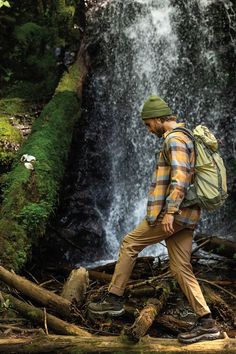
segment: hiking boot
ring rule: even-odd
[[[222,334],[219,328],[216,323],[216,321],[211,318],[200,318],[194,325],[190,331],[183,333],[179,334],[178,336],[178,340],[182,343],[188,344],[193,343],[200,341],[207,340],[212,340],[222,338]]]
[[[91,302],[88,306],[88,311],[93,314],[99,315],[103,315],[118,316],[122,315],[125,311],[123,306],[124,302],[124,301],[123,297],[117,296],[113,294],[109,293],[106,293],[104,297],[102,298],[97,302]]]

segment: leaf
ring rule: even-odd
[[[0,8],[4,6],[10,8],[10,3],[7,1],[0,0]]]

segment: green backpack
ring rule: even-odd
[[[182,208],[196,204],[200,206],[201,208],[209,211],[213,211],[223,205],[227,197],[227,185],[226,170],[222,159],[218,152],[218,143],[215,137],[206,126],[198,125],[192,132],[185,128],[179,127],[174,129],[173,133],[177,131],[181,131],[190,137],[194,144],[196,157],[195,164],[195,171],[193,181],[189,187],[185,198],[181,204]]]

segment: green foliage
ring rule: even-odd
[[[0,0],[0,8],[4,6],[9,8],[10,6],[9,2],[8,1]]]
[[[65,47],[69,50],[75,51],[78,50],[80,39],[80,31],[74,28],[74,23],[78,20],[76,12],[78,8],[78,1],[69,1],[66,5],[65,1],[45,2],[29,2],[24,0],[12,3],[12,8],[4,10],[4,22],[1,26],[0,37],[1,44],[0,53],[1,58],[0,73],[0,82],[6,86],[7,90],[3,90],[3,85],[0,85],[0,95],[4,96],[13,97],[16,95],[23,98],[37,99],[47,97],[53,93],[62,72],[66,68],[57,64],[62,62],[64,57],[56,58],[55,51],[57,47]]]
[[[23,25],[15,27],[15,36],[17,40],[20,44],[24,46],[25,49],[27,49],[29,45],[34,45],[35,48],[35,43],[37,44],[41,41],[44,36],[46,30],[42,27],[33,22],[27,22],[29,23],[24,23]]]
[[[24,113],[28,111],[29,105],[23,100],[19,98],[3,98],[5,99],[0,99],[0,114],[8,113],[9,115],[13,115],[17,113]]]
[[[47,79],[48,73],[53,72],[56,79],[57,78],[56,71],[56,59],[54,55],[53,44],[55,41],[55,31],[52,29],[48,29],[33,22],[28,22],[16,27],[14,32],[17,43],[14,52],[10,58],[19,64],[14,66],[18,69],[15,77],[24,79],[28,78],[28,80],[36,79],[38,78],[41,82],[43,79]],[[54,80],[54,87],[56,83],[56,80]]]
[[[7,118],[1,117],[0,115],[0,165],[9,165],[12,161],[15,156],[17,151],[19,148],[21,144],[23,139],[21,134],[19,130],[18,130],[9,123]]]

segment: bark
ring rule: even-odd
[[[52,308],[56,312],[60,314],[64,317],[70,317],[72,314],[74,309],[70,301],[58,295],[35,284],[28,280],[23,277],[19,276],[14,273],[8,271],[4,267],[0,266],[0,279],[8,285],[16,289],[31,299],[36,301],[46,307]]]
[[[204,296],[211,310],[214,315],[214,317],[217,317],[224,321],[229,321],[233,325],[235,320],[235,316],[234,312],[221,297],[220,295],[215,293],[211,288],[205,285],[202,285]]]
[[[133,271],[131,275],[131,279],[139,279],[146,275],[151,273],[152,276],[152,268],[155,258],[153,257],[138,257],[135,264]],[[93,271],[102,272],[113,274],[116,264],[116,262],[114,262],[94,268]]]
[[[236,243],[231,241],[219,238],[219,237],[202,234],[197,234],[194,239],[197,243],[198,244],[202,243],[204,240],[209,240],[209,242],[202,246],[203,249],[207,251],[211,251],[215,253],[216,254],[227,257],[233,259],[235,254],[236,254]]]
[[[143,286],[145,287],[131,289],[127,289],[127,294],[131,296],[132,297],[151,297],[155,296],[156,292],[156,291],[155,287],[149,286]]]
[[[89,273],[89,278],[92,280],[96,280],[100,281],[104,283],[110,282],[112,278],[112,276],[113,275],[109,274],[103,272],[90,270],[88,271]]]
[[[180,320],[171,315],[157,315],[154,321],[155,325],[156,324],[166,328],[175,334],[178,334],[189,329],[191,327],[192,323],[186,321]],[[126,317],[129,314],[130,318],[137,317],[138,313],[138,310],[133,306],[125,304]]]
[[[68,323],[52,315],[46,313],[46,317],[44,311],[34,306],[28,304],[22,301],[17,299],[13,296],[2,292],[4,299],[9,299],[11,305],[15,310],[19,312],[25,317],[31,320],[32,323],[35,324],[35,322],[43,326],[46,320],[47,325],[54,333],[68,335],[74,335],[86,337],[90,337],[91,334],[77,326],[73,324]]]
[[[190,328],[192,324],[191,323],[186,321],[180,320],[171,315],[161,315],[156,317],[155,322],[156,323],[159,325],[163,326],[168,329],[171,330],[172,333],[177,334],[186,331]]]
[[[125,329],[124,333],[130,340],[137,341],[146,334],[148,330],[151,326],[153,323],[155,318],[159,313],[164,305],[169,295],[170,291],[169,287],[166,283],[161,285],[162,290],[162,294],[160,295],[159,300],[155,298],[156,299],[149,299],[147,304],[144,308],[140,313],[138,317],[135,321],[133,325],[130,327]]]
[[[171,339],[156,339],[147,337],[137,344],[125,342],[119,337],[99,337],[93,336],[90,338],[78,337],[54,336],[51,335],[47,336],[32,337],[20,338],[0,338],[0,353],[10,353],[14,354],[25,353],[47,353],[56,351],[61,354],[67,353],[111,353],[116,354],[139,353],[141,354],[160,353],[164,354],[171,353],[211,354],[219,353],[220,354],[235,354],[236,348],[236,339],[227,338],[219,340],[201,342],[189,345],[182,345],[177,340]]]
[[[73,269],[64,285],[61,295],[61,296],[66,299],[72,303],[76,303],[79,307],[83,304],[85,299],[85,295],[87,288],[89,280],[88,277],[88,273],[85,268],[81,267],[78,269]]]

